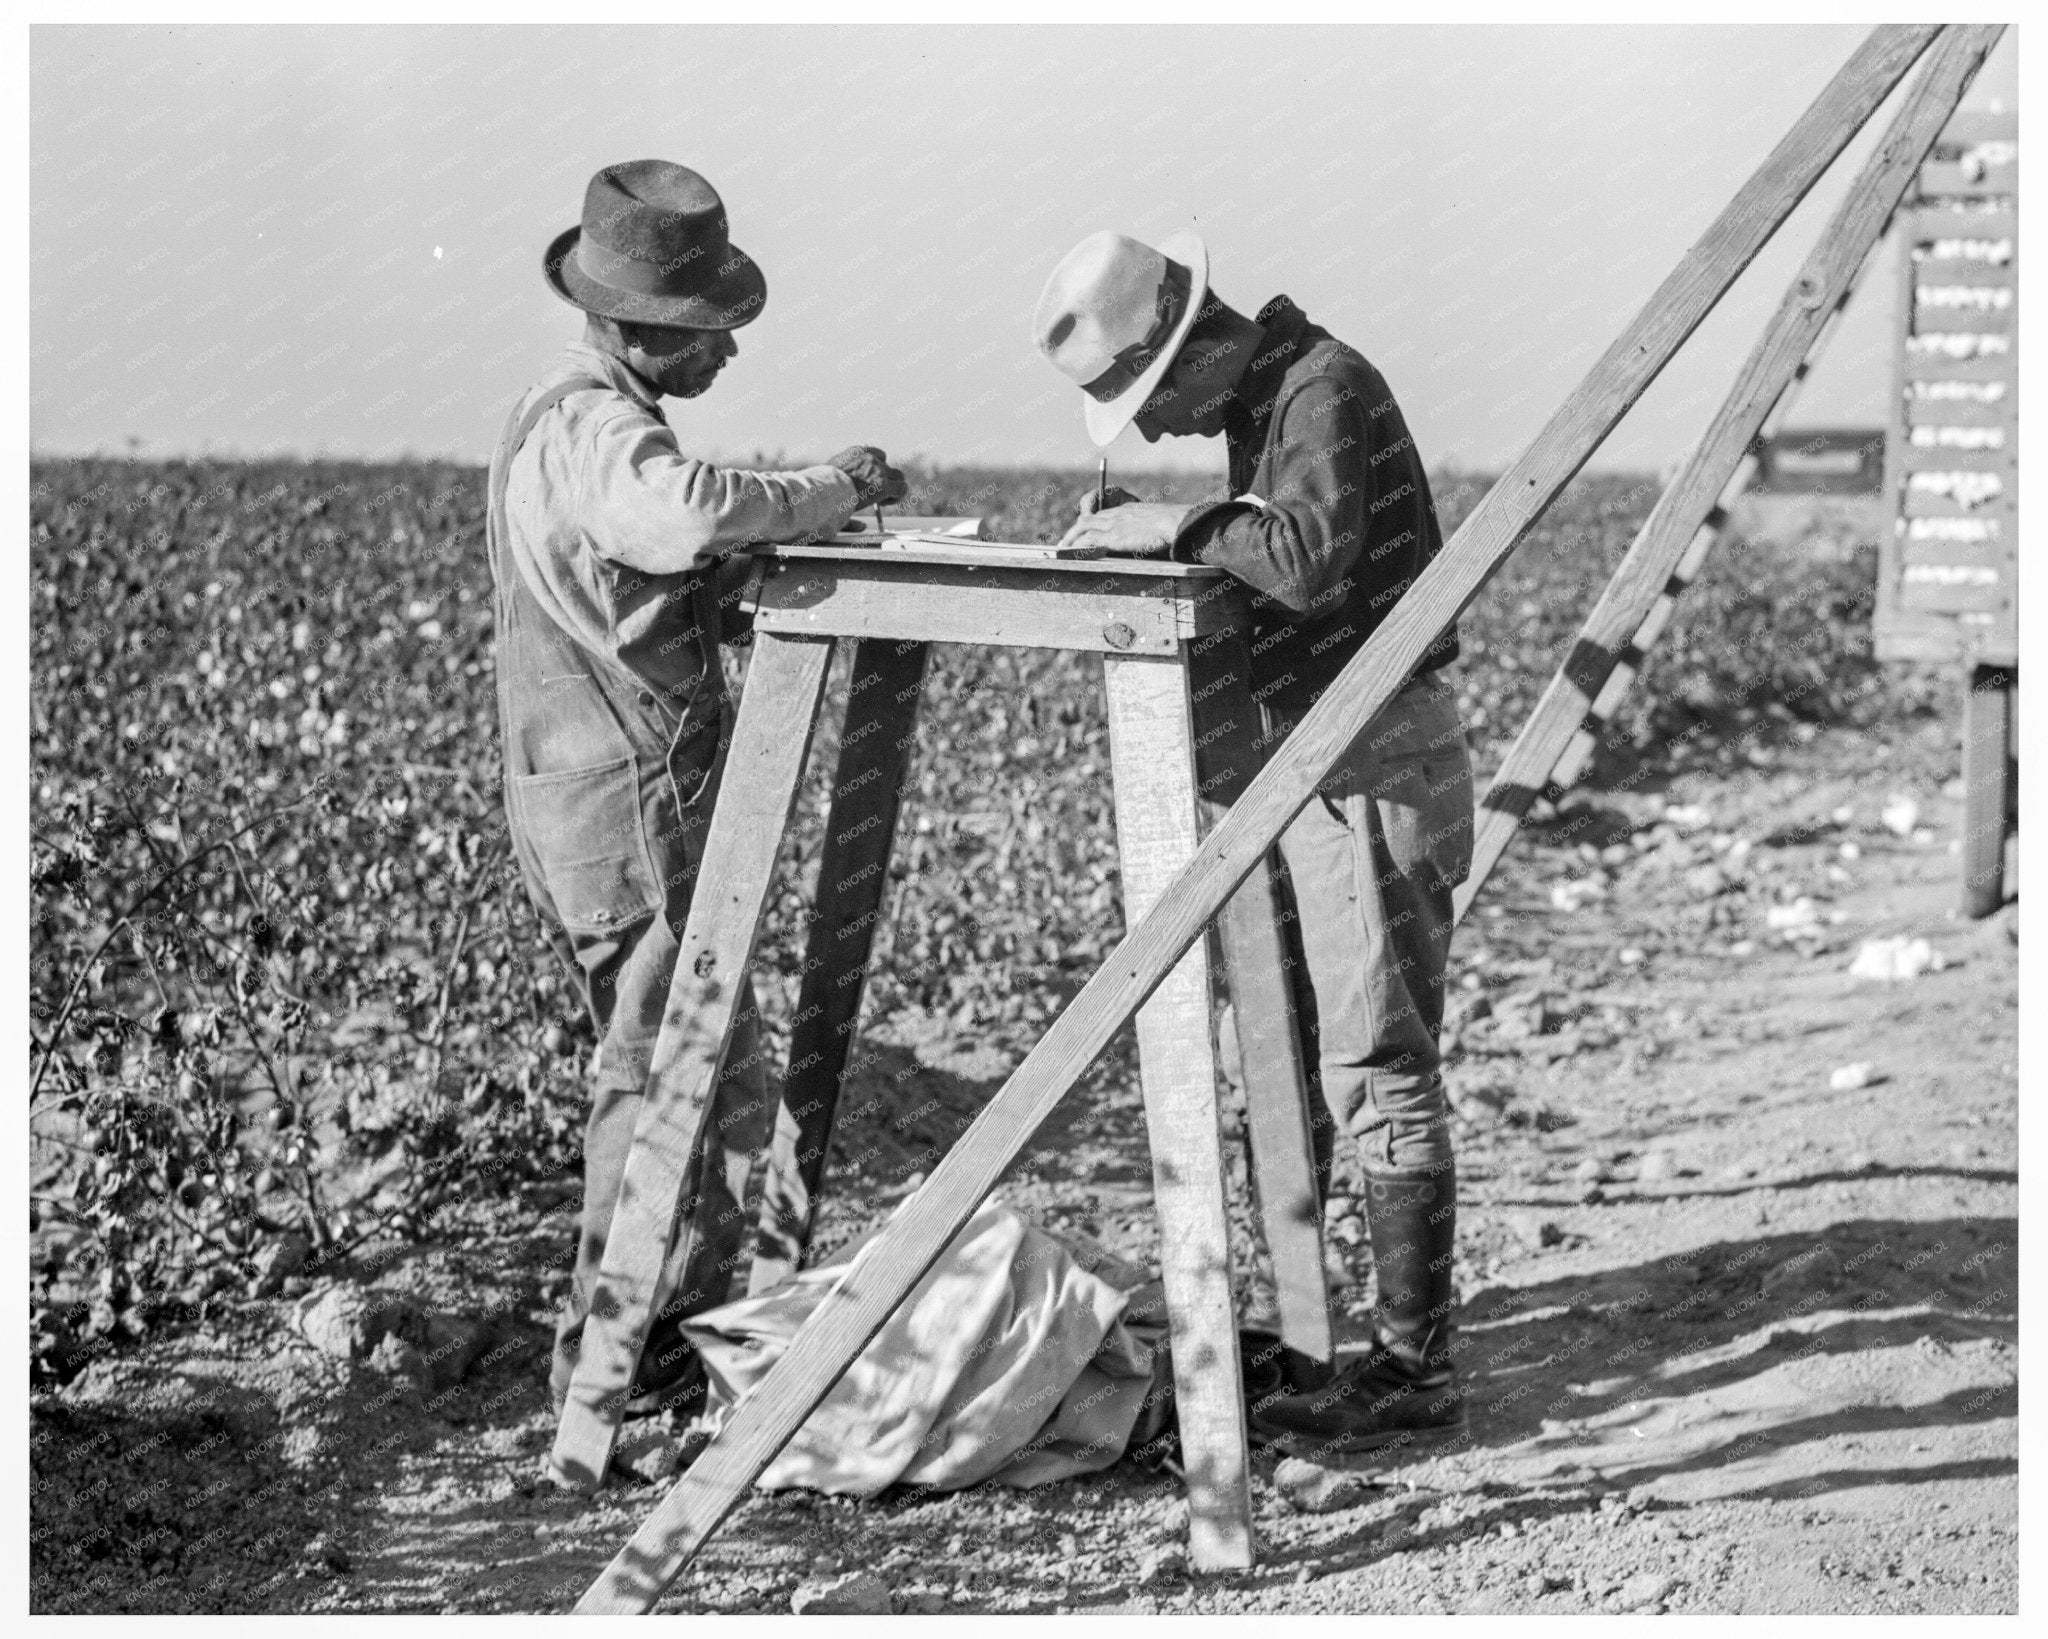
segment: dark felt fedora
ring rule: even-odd
[[[555,293],[586,312],[645,324],[702,329],[732,329],[753,321],[765,303],[765,279],[756,263],[730,243],[725,207],[715,189],[695,171],[663,160],[641,160],[607,167],[594,175],[587,188],[581,224],[564,232],[549,246],[543,271]]]

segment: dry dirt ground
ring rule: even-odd
[[[2017,905],[1984,924],[1955,921],[1956,728],[1934,722],[1882,737],[1839,731],[1700,747],[1682,771],[1579,802],[1527,833],[1457,943],[1451,1077],[1461,1115],[1461,1321],[1472,1430],[1458,1449],[1376,1466],[1359,1505],[1322,1516],[1292,1513],[1258,1458],[1256,1570],[1193,1578],[1178,1555],[1186,1513],[1174,1480],[1129,1468],[1047,1489],[853,1504],[791,1493],[746,1503],[671,1592],[668,1610],[785,1611],[798,1584],[841,1567],[877,1570],[900,1611],[1330,1611],[2008,1612],[2017,1610]],[[583,1502],[533,1484],[551,1430],[540,1377],[574,1209],[566,1182],[478,1208],[462,1234],[355,1271],[361,1282],[485,1324],[459,1372],[323,1355],[293,1330],[289,1300],[247,1304],[232,1322],[105,1360],[34,1408],[33,1605],[40,1610],[521,1611],[565,1608],[655,1503],[655,1486],[625,1485]],[[1143,1258],[1153,1229],[1137,1099],[1128,1052],[1080,1088],[1004,1189],[1018,1209]],[[864,1090],[884,1094],[841,1140],[883,1153],[950,1136],[1005,1072],[984,1050],[895,1018]],[[1849,976],[1862,940],[1923,935],[1947,965],[1893,985]],[[1358,1336],[1370,1282],[1340,1201],[1331,1215],[1348,1336]],[[841,1177],[821,1238],[832,1245],[902,1195]],[[1879,817],[1901,791],[1921,810],[1900,835]],[[1830,1087],[1849,1064],[1869,1065],[1869,1086]]]

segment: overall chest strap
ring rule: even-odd
[[[494,568],[505,529],[503,513],[511,463],[543,415],[574,393],[591,390],[610,391],[610,384],[594,376],[578,376],[556,384],[537,397],[522,414],[516,411],[508,418],[489,467],[487,509],[488,544]]]

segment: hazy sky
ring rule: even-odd
[[[1191,226],[1207,237],[1217,291],[1247,312],[1282,290],[1382,367],[1429,458],[1490,467],[1511,459],[1853,48],[1862,28],[681,28],[35,28],[31,41],[31,441],[41,452],[115,451],[484,458],[512,400],[581,323],[541,282],[543,247],[578,216],[588,174],[610,161],[661,156],[701,169],[725,196],[737,243],[766,268],[770,299],[713,392],[671,412],[684,447],[719,458],[819,458],[855,440],[950,463],[1091,463],[1077,392],[1031,351],[1028,316],[1050,268],[1081,235],[1111,227],[1154,239]],[[1679,454],[1700,430],[1889,108],[1822,183],[1595,462],[1651,468]],[[1880,266],[1802,402],[1804,424],[1882,421],[1894,291]],[[1221,464],[1218,442],[1148,449],[1130,432],[1112,465]],[[2016,105],[2015,35],[2009,30],[1970,97]]]

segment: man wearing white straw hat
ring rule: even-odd
[[[1248,319],[1210,291],[1206,246],[1190,233],[1155,246],[1108,231],[1083,240],[1052,272],[1033,318],[1034,345],[1083,391],[1088,434],[1102,448],[1133,424],[1149,443],[1166,434],[1226,437],[1230,499],[1185,506],[1142,502],[1120,490],[1088,497],[1062,543],[1116,555],[1161,555],[1222,568],[1249,589],[1251,678],[1270,746],[1285,738],[1442,545],[1428,480],[1399,408],[1379,371],[1280,295]],[[1318,1186],[1327,1191],[1333,1122],[1353,1137],[1367,1182],[1366,1213],[1379,1288],[1372,1349],[1328,1376],[1300,1357],[1251,1380],[1253,1434],[1296,1452],[1362,1451],[1456,1433],[1466,1420],[1453,1366],[1455,1171],[1437,1043],[1453,915],[1452,890],[1470,869],[1473,794],[1465,739],[1446,665],[1458,654],[1454,626],[1357,741],[1279,843],[1293,909],[1295,1003],[1328,1119],[1317,1118]]]

